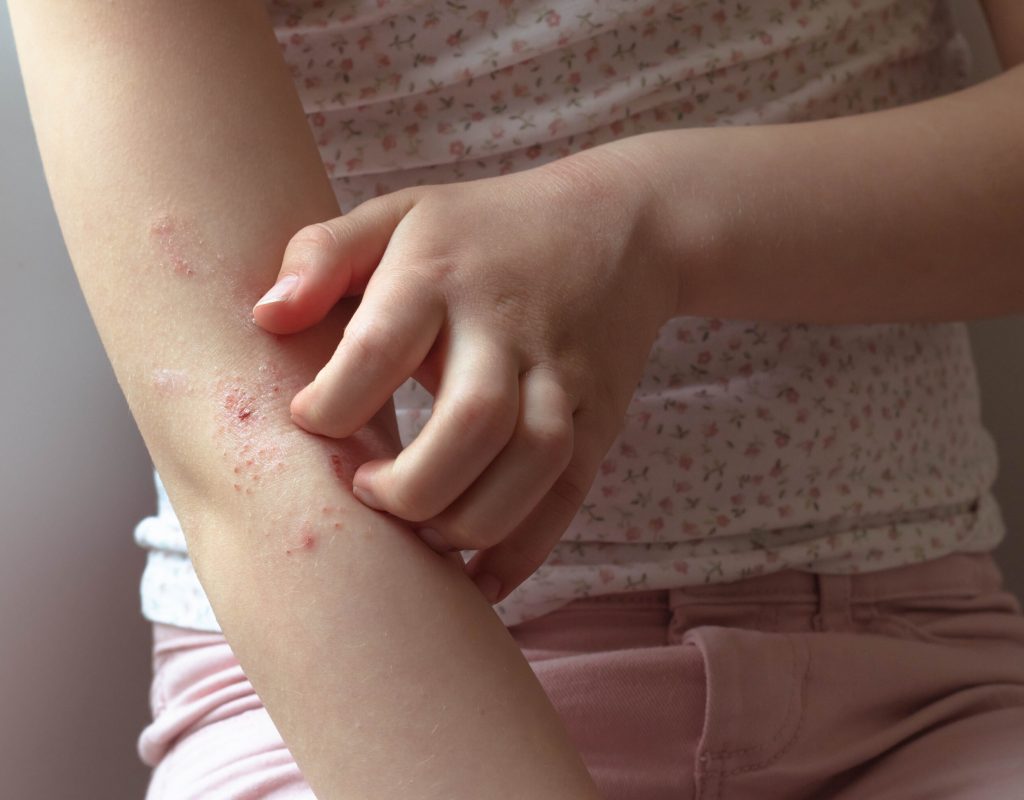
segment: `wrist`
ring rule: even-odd
[[[656,273],[663,289],[664,321],[680,315],[697,315],[711,289],[713,278],[722,279],[721,265],[727,262],[723,254],[730,239],[727,217],[710,181],[704,177],[721,169],[721,162],[708,147],[709,131],[701,129],[675,129],[635,135],[603,145],[622,165],[620,180],[627,182],[639,196],[635,235],[638,255]]]
[[[656,192],[650,173],[649,160],[634,136],[589,148],[541,165],[537,169],[582,202],[589,203],[593,212],[588,219],[593,234],[615,243],[618,252],[614,255],[622,269],[629,272],[631,284],[639,281],[646,285],[639,291],[644,297],[645,318],[650,319],[655,332],[673,315],[679,275],[651,241]]]

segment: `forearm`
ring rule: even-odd
[[[543,690],[505,627],[461,570],[433,553],[396,519],[370,510],[351,496],[351,472],[362,460],[395,455],[397,433],[390,404],[362,431],[337,443],[302,432],[289,420],[288,403],[295,390],[310,380],[336,345],[353,303],[342,304],[311,332],[279,338],[256,329],[249,309],[276,276],[287,239],[304,225],[339,214],[334,197],[277,47],[258,2],[133,2],[128,13],[117,3],[12,0],[9,4],[44,168],[72,262],[114,370],[180,518],[196,569],[228,641],[319,798],[597,797],[592,782]]]
[[[633,179],[642,181],[651,199],[647,219],[651,258],[671,265],[679,286],[675,314],[757,320],[812,323],[933,322],[989,317],[1024,312],[1024,66],[949,95],[883,111],[801,123],[660,131],[613,143],[630,162]]]

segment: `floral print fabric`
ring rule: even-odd
[[[961,323],[820,326],[678,316],[662,327],[617,439],[606,455],[581,510],[540,569],[494,608],[508,626],[540,616],[581,596],[740,579],[787,568],[839,574],[879,570],[959,552],[991,551],[1004,537],[1003,520],[991,490],[998,464],[995,443],[981,424],[978,390],[966,327]],[[604,142],[647,131],[738,124],[772,124],[864,113],[954,91],[966,85],[970,53],[941,0],[764,0],[760,2],[526,2],[499,0],[475,3],[392,1],[268,0],[267,8],[342,211],[408,185],[453,182],[523,170]],[[142,586],[143,614],[151,620],[204,630],[220,630],[189,563],[184,540],[157,476],[160,511],[137,526],[135,540],[150,551]],[[400,430],[407,445],[430,417],[431,396],[410,379],[394,394]]]

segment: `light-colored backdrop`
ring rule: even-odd
[[[48,800],[63,798],[141,799],[149,772],[135,756],[135,739],[148,720],[150,629],[139,613],[138,584],[145,558],[130,538],[133,524],[154,509],[148,457],[103,352],[73,274],[45,184],[21,84],[5,6],[0,16],[0,265],[0,362],[3,378],[0,394],[0,723],[0,772],[3,797]],[[1014,590],[1024,595],[1024,502],[1019,486],[1024,472],[1024,383],[1014,379],[1024,352],[1024,319],[1011,318],[972,325],[988,424],[1000,445],[1002,471],[997,490],[1011,534],[997,553]],[[993,75],[998,69],[977,0],[953,0],[954,9],[976,47],[975,81]]]

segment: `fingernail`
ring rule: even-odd
[[[361,502],[368,506],[377,510],[384,510],[382,505],[371,490],[365,489],[359,486],[353,485],[353,493]]]
[[[495,603],[499,594],[501,586],[500,581],[494,576],[488,573],[480,573],[473,579],[478,588],[491,604]]]
[[[284,276],[256,303],[255,307],[276,302],[280,302],[288,300],[294,293],[299,281],[298,275],[293,274],[289,274]]]
[[[440,553],[446,553],[454,549],[445,540],[436,529],[428,528],[417,529],[417,533],[431,548]]]

